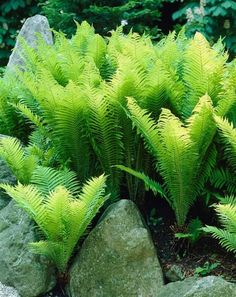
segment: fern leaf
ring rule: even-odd
[[[156,196],[157,192],[159,194],[163,197],[165,197],[168,201],[168,199],[165,194],[164,190],[161,185],[150,178],[142,172],[139,172],[137,171],[122,165],[116,165],[115,167],[128,173],[141,180],[145,183],[146,189],[147,190],[151,189]]]

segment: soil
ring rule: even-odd
[[[218,241],[209,236],[204,235],[198,240],[194,246],[188,245],[184,245],[180,246],[178,241],[175,237],[173,230],[174,228],[176,231],[175,219],[174,215],[165,201],[151,197],[147,198],[147,202],[143,210],[149,209],[149,213],[146,212],[146,220],[149,226],[153,240],[157,250],[158,255],[163,271],[164,275],[173,265],[177,265],[182,271],[185,277],[189,277],[195,275],[196,268],[202,267],[208,263],[208,266],[216,263],[217,267],[208,271],[205,270],[201,276],[210,275],[222,276],[227,281],[236,282],[236,266],[235,255],[227,252],[219,245]],[[216,225],[217,223],[217,219],[212,208],[212,210],[201,201],[199,201],[192,209],[189,216],[189,219],[199,217],[203,224]],[[150,221],[150,210],[158,205],[159,207],[157,210],[156,221],[155,218]],[[201,209],[201,213],[199,216],[199,209]],[[168,283],[167,279],[164,280]],[[153,220],[155,224],[153,226]]]
[[[219,246],[218,242],[213,239],[209,237],[203,237],[199,240],[195,246],[190,246],[188,250],[180,250],[177,248],[176,239],[170,226],[170,225],[163,223],[153,232],[152,231],[153,240],[158,252],[159,259],[161,263],[164,275],[169,270],[171,266],[176,265],[180,267],[185,277],[189,277],[194,275],[196,268],[203,267],[205,263],[209,263],[209,265],[217,263],[217,267],[211,270],[207,271],[203,271],[206,275],[210,274],[211,275],[222,276],[226,280],[233,282],[236,282],[236,263],[234,255],[226,252]]]

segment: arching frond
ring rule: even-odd
[[[25,150],[18,139],[11,137],[3,137],[1,138],[0,139],[0,156],[4,159],[15,175],[18,180],[23,183],[28,183],[37,164],[35,156],[31,155],[27,155]]]
[[[232,127],[234,126],[228,122],[227,119],[222,119],[221,117],[217,117],[216,115],[215,119],[217,123],[218,129],[219,127],[221,139],[224,146],[224,150],[225,154],[226,157],[229,162],[230,166],[232,166],[233,169],[236,170],[236,128]]]
[[[41,191],[42,187],[38,187],[35,185],[24,186],[20,184],[14,187],[9,185],[0,185],[17,203],[21,207],[28,213],[37,224],[40,229],[43,233],[45,240],[30,244],[33,252],[45,255],[53,261],[60,273],[64,273],[67,268],[68,262],[77,243],[88,227],[94,217],[108,197],[105,194],[105,187],[106,177],[102,174],[101,176],[90,180],[84,185],[80,196],[73,196],[70,191],[61,185],[52,190],[49,194],[45,195]]]
[[[213,237],[219,240],[220,244],[228,251],[235,253],[236,253],[236,202],[236,198],[230,197],[226,197],[225,200],[221,199],[223,203],[215,205],[215,209],[221,223],[224,229],[220,229],[216,227],[211,226],[207,226],[203,228],[204,231],[212,234]]]

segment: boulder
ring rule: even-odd
[[[22,297],[35,297],[50,290],[55,284],[55,272],[52,265],[49,263],[45,257],[34,254],[29,250],[28,243],[33,242],[37,240],[35,233],[35,227],[29,217],[24,211],[16,206],[14,201],[11,201],[7,206],[0,211],[0,283],[14,287]]]
[[[193,277],[187,278],[185,280],[167,284],[162,288],[160,290],[156,297],[223,297],[221,296],[228,297],[236,297],[236,285],[226,281],[220,277],[214,276],[208,276],[203,278],[197,278]]]
[[[20,296],[14,288],[8,287],[4,285],[0,282],[0,297],[20,297]]]
[[[50,45],[53,44],[53,40],[52,33],[50,29],[48,21],[46,17],[41,15],[35,15],[35,16],[27,18],[27,19],[21,29],[17,37],[16,44],[10,57],[7,66],[6,71],[12,70],[16,67],[21,67],[19,68],[24,69],[24,58],[22,57],[23,51],[21,44],[21,40],[24,39],[29,46],[33,48],[37,48],[37,44],[38,36],[41,35],[41,37],[45,40],[46,44]]]
[[[16,184],[16,179],[14,175],[12,173],[10,169],[3,160],[0,159],[0,183]],[[0,189],[0,210],[8,204],[11,200],[9,196],[4,191]]]
[[[161,286],[163,286],[163,277],[161,268],[157,257],[155,248],[149,233],[143,222],[140,214],[134,203],[128,200],[122,200],[110,206],[96,227],[91,232],[84,242],[76,259],[70,271],[70,277],[69,290],[72,297],[152,297],[156,297]]]

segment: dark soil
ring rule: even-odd
[[[176,265],[180,267],[186,277],[193,276],[195,273],[195,269],[199,267],[203,267],[205,263],[209,263],[209,265],[217,263],[217,267],[209,271],[206,275],[211,275],[222,276],[226,281],[236,282],[236,260],[234,255],[225,251],[216,240],[209,236],[204,235],[198,240],[194,246],[186,244],[181,246],[178,239],[175,238],[173,229],[176,229],[174,215],[165,201],[151,197],[147,198],[147,203],[144,207],[144,211],[148,209],[149,213],[146,212],[146,220],[148,223],[157,252],[164,274],[169,270],[172,265]],[[190,212],[190,218],[196,218],[197,214],[203,224],[216,225],[217,221],[214,211],[207,206],[204,206],[200,200]],[[157,205],[159,206],[156,212],[156,220],[150,220],[150,209],[152,209]],[[199,215],[199,209],[201,209],[201,214]],[[153,224],[154,221],[155,227]]]
[[[154,243],[157,249],[159,259],[161,263],[163,269],[164,275],[174,263],[175,264],[182,268],[185,277],[193,276],[196,268],[205,266],[203,265],[208,262],[210,264],[218,263],[217,267],[205,274],[221,276],[225,279],[232,282],[236,282],[236,263],[234,255],[231,254],[224,251],[215,240],[209,237],[203,237],[197,242],[195,246],[190,247],[186,250],[180,250],[178,247],[177,239],[175,238],[170,226],[162,222],[152,233]]]

